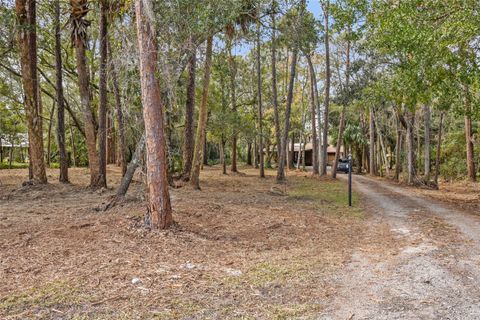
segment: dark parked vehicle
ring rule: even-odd
[[[337,171],[344,172],[344,173],[348,173],[349,169],[349,166],[348,159],[344,158],[343,159],[339,159],[339,161],[337,167]]]

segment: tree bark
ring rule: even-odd
[[[107,0],[102,0],[100,4],[101,10],[99,23],[100,27],[99,33],[100,35],[100,61],[99,84],[99,107],[98,114],[99,112],[98,122],[99,130],[98,128],[99,160],[99,186],[105,187],[107,186],[106,177],[107,151],[106,152],[107,142],[107,67],[108,53],[107,49],[108,31],[108,24],[107,20],[108,8]]]
[[[435,172],[434,181],[438,189],[438,179],[440,171],[440,160],[441,150],[442,134],[443,126],[444,112],[442,111],[440,115],[440,120],[437,144],[436,153],[435,168]]]
[[[59,155],[60,172],[59,181],[63,183],[69,183],[68,174],[68,163],[65,138],[65,109],[63,87],[63,69],[61,51],[61,36],[60,13],[60,0],[55,0],[55,55],[56,77],[56,89],[57,111],[57,140]]]
[[[235,118],[235,122],[234,127],[232,140],[231,171],[234,172],[238,172],[237,165],[237,128],[236,130],[237,125],[236,120],[237,120],[236,116],[237,112],[236,89],[235,81],[236,77],[236,65],[235,60],[232,54],[232,47],[231,40],[227,40],[228,44],[227,43],[229,56],[228,62],[229,60],[230,78],[230,87],[232,110],[233,114]]]
[[[329,0],[327,0],[325,5],[323,7],[324,23],[325,33],[324,37],[325,45],[325,62],[326,66],[325,79],[325,90],[324,113],[323,127],[322,144],[322,149],[320,163],[321,161],[320,175],[327,175],[327,171],[328,153],[327,155],[328,141],[329,105],[330,101],[330,93],[331,73],[330,66],[329,29]]]
[[[472,120],[470,115],[466,115],[464,121],[465,119],[465,132],[466,144],[467,166],[467,176],[469,180],[473,182],[476,181],[476,176],[474,158],[474,146],[473,139]]]
[[[259,151],[259,176],[264,179],[265,175],[264,169],[263,134],[263,121],[262,98],[262,86],[261,63],[261,47],[260,30],[261,32],[260,26],[260,22],[258,19],[257,24],[257,36],[256,40],[257,48],[256,56],[257,72],[257,88],[258,110],[258,117],[259,139],[259,148],[258,153]]]
[[[167,176],[168,167],[166,152],[165,127],[160,87],[158,79],[156,80],[158,55],[155,31],[153,22],[149,20],[144,8],[145,0],[135,0],[135,7],[139,53],[143,114],[145,126],[146,151],[147,159],[147,181],[150,197],[149,202],[150,224],[153,229],[167,229],[173,222],[171,205],[170,203],[169,188]]]
[[[184,180],[188,180],[191,172],[194,149],[194,123],[195,105],[196,73],[196,52],[193,52],[190,58],[188,65],[188,79],[185,116],[184,141],[183,152],[183,173],[182,173]]]
[[[275,15],[276,1],[272,0],[272,6],[273,8],[271,14],[272,33],[271,42],[271,62],[272,84],[272,103],[274,111],[275,138],[277,152],[277,168],[280,164],[281,144],[281,134],[279,113],[277,91],[277,83],[276,60],[276,22]]]
[[[247,165],[252,165],[252,142],[249,141],[247,144]]]
[[[28,132],[28,136],[30,153],[30,160],[32,171],[32,179],[35,183],[46,184],[47,180],[44,158],[43,137],[42,105],[40,92],[40,88],[37,70],[37,47],[36,24],[36,0],[16,0],[16,12],[18,25],[20,26],[17,36],[17,40],[19,45],[22,83],[24,92],[25,108]]]
[[[414,121],[415,117],[413,112],[407,112],[407,120],[406,118],[407,126],[406,140],[407,144],[407,169],[408,175],[407,184],[413,184],[416,175],[415,170],[415,166],[414,143]]]
[[[350,71],[350,48],[351,44],[349,39],[347,40],[346,57],[346,72],[345,89],[345,93],[343,93],[347,95],[347,99],[343,102],[342,107],[340,118],[339,128],[336,146],[336,150],[334,162],[332,165],[332,178],[336,179],[336,174],[339,158],[340,160],[340,153],[343,137],[345,126],[345,122],[346,106],[349,101],[348,97],[350,88],[349,89]],[[349,27],[347,37],[350,33],[350,28]]]
[[[190,177],[190,182],[194,189],[200,190],[200,182],[199,177],[200,173],[200,169],[202,161],[203,145],[208,113],[208,96],[210,77],[210,73],[212,57],[213,36],[209,36],[207,39],[207,44],[205,62],[203,85],[202,99],[199,111],[199,117],[195,141],[195,146],[193,160],[192,165],[192,169]]]
[[[120,164],[122,172],[122,175],[125,175],[127,168],[127,148],[125,134],[125,129],[124,120],[123,109],[120,91],[117,75],[117,70],[115,64],[112,60],[112,53],[111,46],[107,42],[107,51],[110,58],[110,62],[111,66],[110,71],[112,82],[115,101],[116,117],[118,128],[118,133],[117,146],[119,150],[118,154],[119,158],[118,161]]]
[[[310,96],[309,94],[310,100],[311,113],[312,147],[312,158],[313,174],[318,176],[319,172],[319,165],[318,158],[319,154],[318,147],[317,128],[316,123],[316,103],[315,90],[316,82],[313,64],[310,55],[306,55],[309,70],[310,92]],[[317,115],[320,117],[320,114]]]
[[[277,174],[276,179],[277,183],[284,182],[285,178],[285,162],[287,158],[287,150],[288,146],[287,144],[288,140],[288,136],[290,125],[290,121],[291,107],[293,99],[293,90],[295,82],[296,65],[297,63],[298,48],[295,48],[292,55],[289,84],[287,95],[286,107],[285,114],[285,122],[283,135],[281,143],[281,150],[279,162],[279,165],[277,169]]]
[[[372,175],[377,175],[377,172],[375,162],[375,128],[373,107],[370,107],[369,128],[369,139],[370,137],[369,146],[369,174]]]
[[[223,136],[222,136],[220,144],[220,159],[222,167],[222,172],[225,176],[227,174],[226,163],[225,148],[226,142]]]
[[[55,100],[52,104],[52,108],[50,112],[48,129],[47,136],[47,146],[46,159],[46,163],[47,167],[50,167],[51,163],[51,134],[53,123],[53,119],[55,108]]]
[[[135,151],[130,162],[127,167],[126,173],[123,176],[119,186],[116,193],[116,197],[124,197],[127,192],[136,170],[140,165],[140,161],[142,157],[142,154],[145,149],[145,134],[143,134],[141,138],[137,144]]]
[[[424,131],[425,129],[424,136],[424,172],[426,182],[430,181],[431,170],[430,161],[430,108],[427,104],[423,105],[424,113]]]
[[[91,98],[89,72],[87,64],[86,47],[85,30],[81,30],[76,32],[75,32],[72,38],[75,49],[77,67],[77,71],[79,83],[80,98],[84,116],[86,143],[89,164],[90,176],[90,187],[95,188],[103,187],[100,173],[99,156],[97,152],[96,139],[96,125],[91,106]],[[87,0],[82,0],[79,4],[71,0],[72,14],[72,21],[80,22],[75,18],[79,7],[84,10],[87,6]],[[88,23],[84,22],[86,27]]]

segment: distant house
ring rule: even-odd
[[[305,146],[305,165],[310,167],[313,163],[313,144],[309,141]],[[327,165],[332,165],[335,158],[336,151],[336,147],[329,145],[327,148]],[[297,162],[299,157],[301,144],[296,142],[294,145],[294,159],[295,164]],[[343,145],[340,149],[340,157],[344,157],[344,150]],[[291,155],[291,145],[289,145],[289,158]],[[272,149],[275,154],[277,150],[276,147]],[[303,148],[303,143],[302,146]]]
[[[309,142],[305,144],[305,164],[310,167],[313,163],[313,143]],[[334,146],[329,145],[327,148],[327,165],[332,165],[335,159],[336,149],[336,147]],[[294,148],[294,161],[297,162],[301,149],[301,144],[299,143],[295,143]],[[340,157],[344,157],[344,150],[343,146],[341,146],[340,151]],[[303,150],[303,146],[302,144],[302,148]]]
[[[0,137],[0,162],[3,162],[5,158],[11,159],[13,161],[17,159],[23,163],[28,156],[28,146],[29,148],[28,138],[27,134],[18,134],[14,137]]]

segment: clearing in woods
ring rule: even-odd
[[[362,193],[354,197],[355,208],[346,207],[346,184],[344,180],[314,179],[307,173],[289,173],[287,184],[274,192],[274,171],[267,171],[267,179],[258,179],[256,170],[241,168],[244,174],[223,176],[219,168],[213,166],[202,171],[202,192],[186,188],[172,189],[172,200],[176,224],[171,230],[150,232],[143,228],[143,216],[146,204],[142,182],[134,182],[125,202],[105,213],[98,210],[115,191],[94,192],[84,187],[88,184],[87,169],[71,169],[72,185],[63,185],[53,182],[45,186],[20,186],[26,175],[26,169],[0,170],[0,319],[50,318],[183,318],[206,319],[255,318],[268,319],[312,318],[329,319],[478,319],[480,315],[479,217],[413,193],[411,189],[395,186],[377,179],[356,176],[355,188]],[[109,167],[109,185],[114,188],[120,180],[119,168]],[[58,170],[49,170],[49,181],[55,181]]]

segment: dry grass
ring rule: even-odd
[[[303,173],[289,173],[289,180],[286,186],[287,196],[274,195],[269,190],[274,184],[273,171],[267,171],[267,179],[259,179],[255,170],[243,168],[245,175],[223,176],[217,168],[207,168],[202,174],[202,192],[184,188],[171,190],[176,226],[168,231],[151,232],[140,226],[145,206],[143,185],[138,182],[132,185],[127,201],[107,213],[95,211],[114,191],[94,192],[84,188],[88,181],[87,169],[70,170],[73,185],[61,185],[55,182],[58,170],[49,170],[50,185],[21,188],[21,182],[26,176],[26,170],[0,170],[0,315],[1,319],[50,318],[84,319],[89,318],[115,319],[150,318],[246,319],[261,318],[287,319],[292,318],[310,318],[319,314],[336,290],[330,277],[349,260],[351,252],[363,243],[366,223],[358,198],[354,198],[357,208],[346,207],[345,182],[314,179]],[[109,167],[109,186],[116,186],[120,178],[118,168]],[[139,283],[132,284],[132,278],[139,278]]]

